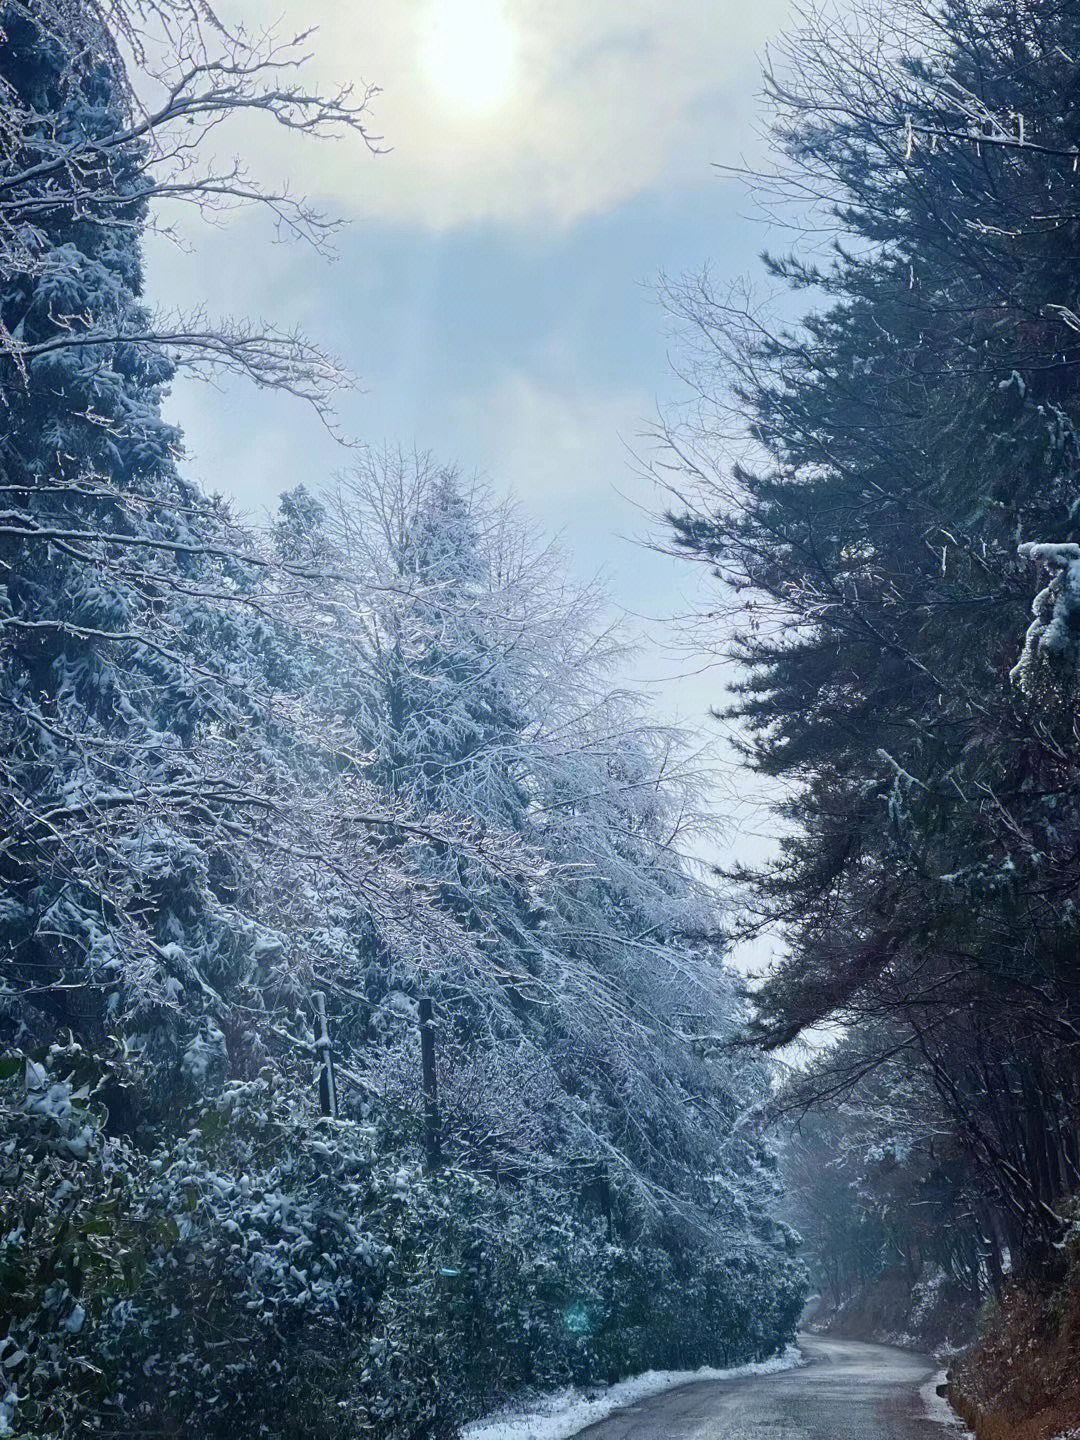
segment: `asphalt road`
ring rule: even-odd
[[[723,1382],[695,1382],[638,1403],[580,1432],[576,1440],[950,1440],[960,1440],[965,1432],[951,1421],[951,1413],[933,1391],[938,1367],[929,1358],[888,1347],[805,1336],[799,1342],[810,1363],[795,1371]]]

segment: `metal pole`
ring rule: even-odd
[[[425,1148],[427,1169],[430,1174],[437,1169],[441,1161],[436,1079],[435,1044],[431,999],[423,995],[419,1001],[419,1013],[421,1048],[422,1082],[425,1118]]]
[[[319,1061],[319,1093],[321,1113],[331,1118],[338,1118],[338,1101],[325,1006],[325,997],[323,992],[314,992],[313,996],[316,1024],[315,1050]]]

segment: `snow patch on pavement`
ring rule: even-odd
[[[511,1407],[467,1425],[462,1432],[463,1440],[569,1440],[583,1429],[634,1403],[690,1383],[713,1380],[720,1381],[790,1370],[807,1363],[798,1346],[790,1345],[782,1353],[762,1362],[753,1362],[726,1369],[701,1368],[695,1371],[649,1371],[618,1383],[599,1392],[570,1389],[530,1401],[528,1407]]]
[[[939,1392],[939,1387],[946,1382],[946,1372],[942,1370],[931,1377],[921,1389],[920,1394],[927,1413],[927,1417],[931,1422],[947,1427],[958,1433],[959,1437],[971,1436],[972,1433],[949,1403]],[[1062,1436],[1055,1440],[1063,1440]]]

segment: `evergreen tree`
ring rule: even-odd
[[[2,467],[0,718],[0,955],[1,1102],[9,1140],[3,1173],[0,1338],[10,1388],[0,1413],[47,1436],[106,1421],[117,1434],[182,1425],[205,1433],[339,1434],[364,1391],[370,1315],[384,1280],[396,1202],[359,1108],[321,1136],[313,1069],[312,978],[297,942],[335,910],[379,932],[388,947],[428,939],[449,955],[465,948],[454,925],[433,910],[371,838],[399,818],[369,782],[342,768],[333,753],[333,725],[302,690],[280,603],[284,589],[256,542],[179,475],[179,435],[159,413],[172,366],[141,300],[140,231],[147,217],[147,143],[127,135],[126,77],[94,10],[4,7],[3,92],[20,143],[4,150],[4,176],[33,222],[31,260],[0,275]]]
[[[780,923],[791,949],[760,997],[762,1038],[778,1045],[829,1016],[885,1038],[883,1061],[899,1034],[932,1083],[983,1186],[990,1191],[1014,1256],[1052,1264],[1062,1198],[1079,1187],[1076,1070],[1072,817],[1077,807],[1072,738],[1010,680],[1029,597],[1018,540],[1071,540],[1076,521],[1076,230],[1073,222],[1077,16],[1071,4],[913,2],[887,20],[859,11],[833,30],[813,19],[789,41],[784,70],[770,75],[781,177],[803,196],[820,196],[820,215],[839,234],[829,265],[795,257],[768,262],[771,275],[818,299],[797,329],[772,332],[756,312],[691,284],[672,287],[672,303],[728,362],[722,374],[699,370],[701,388],[724,408],[729,384],[751,448],[721,473],[711,466],[719,426],[675,442],[709,474],[698,511],[675,517],[678,544],[716,569],[736,616],[733,652],[745,667],[732,712],[748,725],[750,762],[785,783],[783,854],[775,866],[745,876],[754,920]]]

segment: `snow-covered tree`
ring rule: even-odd
[[[375,149],[366,126],[370,89],[322,92],[304,82],[310,32],[282,37],[271,27],[229,26],[202,0],[6,0],[0,12],[10,64],[3,93],[4,186],[0,209],[0,269],[49,287],[57,323],[47,332],[21,326],[19,314],[7,316],[0,328],[0,352],[22,374],[33,361],[89,346],[137,343],[144,354],[165,349],[171,362],[204,374],[222,371],[302,397],[326,416],[333,392],[349,379],[342,366],[296,331],[233,318],[143,312],[135,325],[122,302],[79,311],[80,287],[69,271],[76,253],[54,241],[59,217],[121,237],[148,224],[172,238],[174,206],[193,207],[210,221],[242,206],[263,209],[280,233],[326,252],[338,225],[290,188],[261,185],[237,158],[225,165],[214,161],[206,140],[240,116],[309,137],[352,135]]]
[[[412,964],[393,966],[373,949],[363,1008],[342,1024],[363,1023],[370,1043],[354,1057],[387,1114],[421,1114],[415,1029],[417,997],[433,998],[437,1023],[442,1141],[447,1162],[473,1170],[481,1184],[508,1183],[528,1209],[504,1215],[539,1252],[547,1242],[526,1220],[544,1190],[564,1191],[581,1244],[595,1227],[623,1252],[627,1271],[592,1344],[625,1344],[624,1327],[637,1324],[642,1365],[764,1348],[793,1321],[800,1286],[785,1232],[769,1218],[777,1180],[752,1112],[766,1083],[755,1062],[734,1062],[725,1050],[742,1022],[742,1003],[720,960],[723,938],[716,897],[696,875],[685,851],[701,812],[696,769],[682,757],[679,737],[648,719],[640,703],[611,683],[620,641],[601,621],[600,596],[568,586],[555,552],[534,542],[514,510],[421,456],[371,455],[350,482],[320,499],[300,492],[285,497],[275,533],[282,555],[323,557],[311,600],[322,660],[312,662],[311,687],[352,726],[371,773],[414,805],[437,806],[483,837],[510,827],[544,871],[483,876],[462,852],[413,856],[440,902],[475,938],[486,964],[466,973],[448,957],[416,950]],[[632,1293],[656,1265],[693,1300],[631,1323]],[[739,1319],[740,1294],[752,1288],[755,1305]],[[706,1302],[699,1287],[714,1266],[715,1288]]]
[[[381,838],[408,820],[403,807],[335,754],[333,724],[304,691],[288,651],[285,614],[266,609],[285,589],[253,538],[181,476],[179,434],[159,413],[173,363],[141,300],[140,229],[146,219],[149,136],[133,123],[121,62],[96,7],[4,7],[0,80],[13,142],[0,164],[20,229],[0,271],[2,458],[0,634],[0,1031],[5,1141],[0,1339],[11,1388],[2,1415],[46,1435],[107,1416],[117,1430],[178,1423],[202,1430],[291,1415],[308,1436],[341,1419],[337,1396],[296,1389],[308,1355],[362,1343],[388,1241],[364,1178],[373,1172],[371,1140],[356,1114],[328,1142],[316,1129],[310,966],[295,942],[348,895],[351,920],[377,931],[390,951],[426,940],[467,967],[468,945],[455,922],[429,903]],[[409,831],[417,844],[446,847],[462,837],[435,817]],[[212,1363],[204,1323],[218,1331]]]

